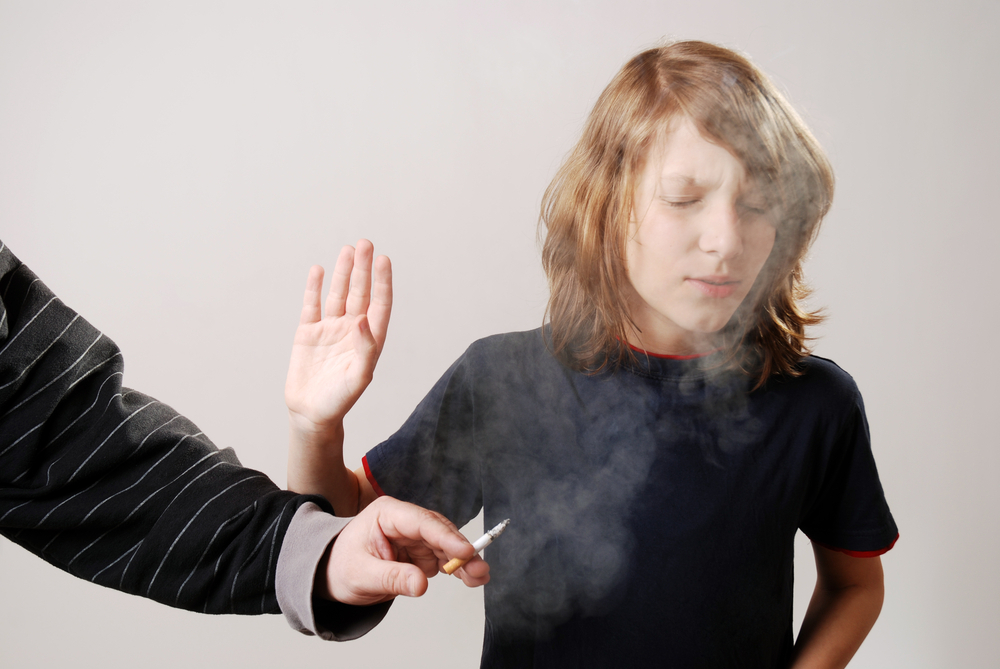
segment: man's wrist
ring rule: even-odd
[[[319,636],[323,639],[341,641],[355,639],[365,634],[381,621],[388,610],[390,603],[368,606],[353,606],[314,597],[314,586],[321,578],[325,586],[327,575],[325,570],[320,574],[319,569],[323,556],[327,554],[332,543],[350,519],[334,517],[313,503],[305,503],[297,510],[286,533],[279,553],[275,583],[278,603],[290,626],[305,634]]]

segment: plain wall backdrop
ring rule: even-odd
[[[992,638],[1000,626],[997,355],[1000,230],[996,195],[1000,174],[1000,2],[911,2],[647,1],[477,2],[208,2],[0,2],[0,238],[62,298],[121,346],[126,360],[125,383],[168,403],[195,421],[219,446],[233,446],[244,463],[284,483],[287,433],[282,384],[308,266],[333,264],[341,246],[365,235],[394,260],[396,308],[376,379],[349,417],[347,457],[353,462],[397,427],[447,366],[478,336],[541,325],[547,293],[534,234],[540,198],[602,88],[630,55],[667,37],[705,39],[746,51],[786,92],[831,156],[838,180],[835,202],[807,267],[816,303],[829,311],[815,348],[853,374],[865,397],[882,482],[903,536],[885,558],[886,600],[881,617],[851,666],[875,668],[988,667],[1000,662]],[[0,667],[67,666],[222,667],[477,666],[482,637],[482,594],[440,575],[422,600],[398,600],[384,623],[360,641],[336,645],[296,634],[279,618],[208,617],[169,608],[74,579],[0,539]],[[811,550],[800,536],[795,616],[801,618],[813,579]]]

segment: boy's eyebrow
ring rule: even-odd
[[[692,176],[683,174],[669,174],[661,176],[660,183],[665,185],[665,184],[689,186],[702,187],[704,185]]]
[[[689,175],[680,173],[674,173],[661,176],[660,185],[665,187],[666,185],[700,188],[709,188],[710,184],[699,180]],[[751,179],[747,179],[741,185],[740,190],[743,196],[752,198],[757,197],[767,199],[767,194],[763,192],[760,184]]]

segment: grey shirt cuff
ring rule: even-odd
[[[306,635],[316,635],[327,640],[343,641],[355,639],[365,634],[377,625],[387,613],[392,601],[370,606],[354,606],[313,597],[313,590],[318,564],[329,546],[350,519],[335,517],[311,502],[299,507],[292,519],[279,552],[275,582],[277,601],[290,626]]]

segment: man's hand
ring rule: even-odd
[[[456,573],[470,588],[489,582],[489,566],[475,554],[473,547],[450,521],[439,514],[389,497],[380,497],[349,523],[335,540],[317,571],[315,593],[324,598],[355,605],[367,605],[387,601],[398,595],[415,597],[423,594],[428,586],[428,578],[434,576],[448,560],[455,557],[473,559]]]

